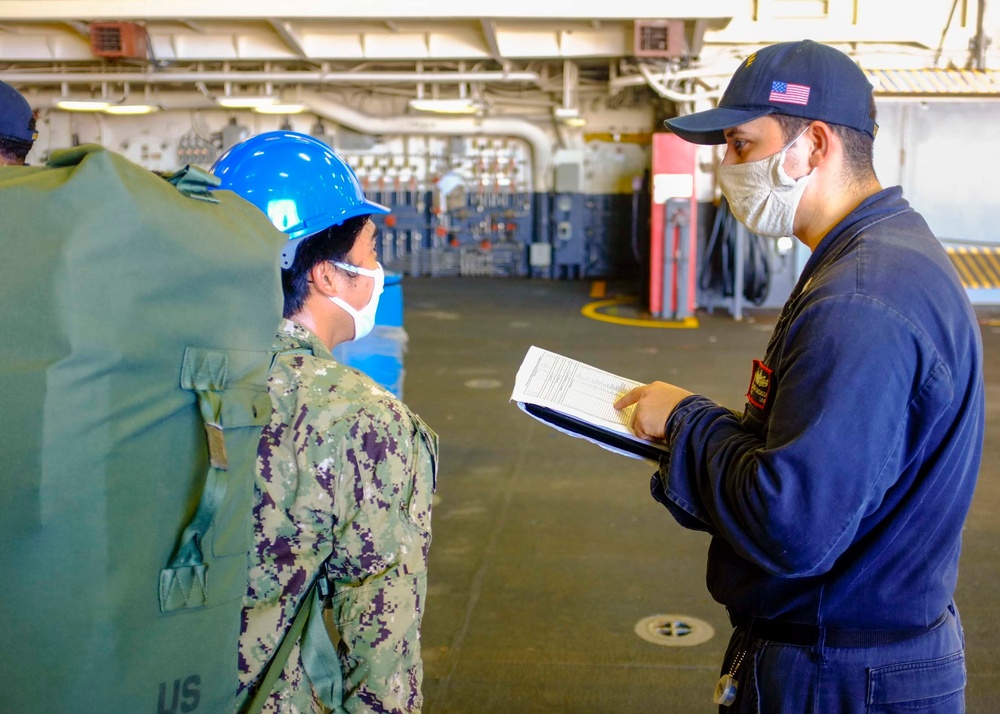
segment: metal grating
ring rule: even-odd
[[[881,69],[879,70],[865,70],[868,77],[874,86],[876,95],[895,95],[899,96],[918,95],[969,96],[1000,95],[1000,71],[987,71],[930,69]]]

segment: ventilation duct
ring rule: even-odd
[[[148,41],[145,27],[137,23],[127,22],[94,22],[89,25],[91,51],[94,56],[111,59],[136,59],[143,60],[148,58]]]

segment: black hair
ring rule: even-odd
[[[0,159],[7,163],[18,164],[23,164],[33,145],[32,141],[26,141],[0,136]]]
[[[874,139],[865,132],[834,123],[827,123],[840,139],[844,148],[846,169],[849,176],[852,180],[860,182],[874,177],[873,157]],[[814,120],[806,118],[781,114],[771,114],[781,127],[783,136],[786,143],[792,141]],[[875,109],[872,105],[871,114],[873,121],[875,117]]]
[[[315,265],[327,261],[342,261],[352,249],[358,236],[369,220],[371,215],[367,214],[348,219],[342,223],[323,230],[305,239],[299,244],[291,267],[281,272],[284,301],[283,317],[289,318],[302,310],[310,289],[310,272]]]

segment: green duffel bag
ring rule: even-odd
[[[0,669],[4,674],[0,711],[20,714],[70,712],[138,714],[221,713],[236,710],[238,638],[250,547],[254,460],[261,429],[271,412],[265,383],[282,306],[278,254],[286,238],[255,207],[226,191],[208,199],[209,177],[192,170],[165,180],[112,152],[90,145],[54,153],[47,167],[0,167],[0,301],[0,565],[3,581],[0,597]]]

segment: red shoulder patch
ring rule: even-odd
[[[770,395],[772,382],[772,370],[766,366],[759,360],[753,360],[753,366],[750,384],[746,397],[751,404],[760,409],[765,409]]]

